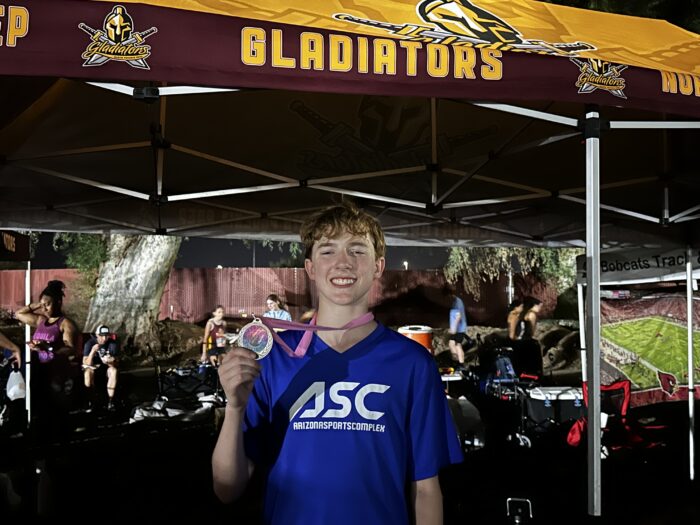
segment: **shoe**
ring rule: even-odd
[[[107,411],[112,412],[116,411],[116,407],[113,401],[111,400],[110,400],[107,405]]]

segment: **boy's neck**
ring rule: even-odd
[[[371,334],[377,326],[377,322],[373,321],[370,323],[346,330],[340,331],[318,331],[316,335],[330,347],[341,353],[353,346]],[[316,320],[316,324],[321,326],[336,327],[341,327],[362,316],[369,311],[367,305],[356,305],[353,307],[340,307],[336,306],[323,308],[326,306],[320,303]]]

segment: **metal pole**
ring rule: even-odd
[[[598,110],[595,108],[587,110],[584,129],[586,144],[586,275],[587,279],[586,324],[587,357],[588,417],[588,511],[591,516],[602,516],[601,495],[602,482],[601,469],[600,371],[600,193],[600,120]]]
[[[695,398],[694,375],[693,325],[693,274],[692,251],[689,246],[687,249],[686,274],[687,298],[687,359],[688,381],[688,399],[689,421],[689,478],[691,481],[695,479],[694,456],[694,430],[695,426],[694,409]]]
[[[27,413],[27,424],[31,424],[31,351],[29,345],[25,343],[25,382],[26,386],[25,405]],[[25,304],[31,304],[31,262],[27,260],[27,267],[25,275]],[[25,341],[30,341],[31,335],[30,327],[27,323],[25,326]]]

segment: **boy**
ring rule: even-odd
[[[378,221],[350,204],[331,206],[302,225],[301,236],[306,248],[305,268],[318,293],[317,326],[338,328],[355,321],[353,328],[331,331],[318,329],[302,358],[291,357],[276,345],[263,362],[256,361],[254,353],[238,346],[226,355],[218,371],[227,399],[225,417],[212,458],[214,491],[222,501],[230,502],[242,494],[254,469],[262,469],[266,478],[264,522],[274,524],[385,525],[415,523],[419,525],[442,523],[442,497],[437,475],[440,468],[462,460],[457,433],[451,420],[436,365],[428,352],[417,343],[372,321],[361,324],[357,320],[368,314],[370,288],[384,270],[385,241]],[[296,348],[304,332],[288,330],[280,334],[290,348]]]
[[[94,380],[95,370],[103,364],[107,366],[106,372],[107,376],[107,388],[108,400],[107,409],[111,411],[115,410],[114,399],[118,378],[118,365],[119,343],[113,335],[108,327],[104,325],[100,325],[96,330],[94,334],[89,340],[85,342],[83,349],[83,362],[82,366],[84,373],[84,382],[88,395],[88,402],[91,403],[94,396],[93,390],[95,381]]]

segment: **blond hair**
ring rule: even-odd
[[[346,232],[353,235],[362,236],[368,235],[373,245],[376,258],[384,257],[386,249],[384,234],[378,221],[373,217],[350,202],[345,201],[341,204],[334,205],[327,208],[307,219],[302,226],[300,232],[301,239],[305,246],[305,257],[310,258],[314,243],[325,237],[331,239],[336,238]]]

